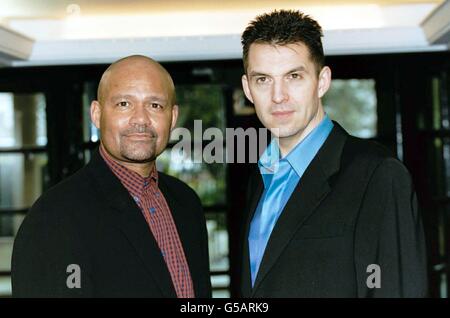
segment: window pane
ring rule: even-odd
[[[24,154],[0,154],[0,209],[5,209],[12,208],[17,209],[30,207],[40,195],[48,182],[47,157],[46,153],[30,154],[25,156]]]
[[[11,268],[11,262],[13,243],[13,238],[0,237],[0,272],[10,272]],[[6,296],[11,296],[11,279],[10,274],[6,276],[0,276],[0,298]]]
[[[0,147],[44,146],[47,144],[46,120],[46,116],[45,107],[46,109],[45,95],[41,93],[31,94],[22,94],[0,93]]]
[[[228,234],[226,220],[226,212],[220,212],[218,213],[206,213],[206,218],[208,233],[209,252],[210,262],[210,268],[211,272],[218,271],[225,271],[229,270],[229,262],[228,255],[229,251],[228,244]]]
[[[196,191],[200,198],[203,205],[207,206],[209,205],[224,204],[226,200],[225,178],[226,178],[226,164],[220,164],[194,163],[192,158],[181,158],[175,155],[171,156],[171,149],[166,149],[157,159],[157,166],[158,170],[178,178],[185,182]]]
[[[229,286],[230,284],[230,279],[229,275],[212,275],[211,278],[211,283],[213,288],[212,297],[215,298],[230,298]],[[215,290],[213,289],[216,288]]]
[[[194,120],[202,120],[202,128],[204,130],[210,127],[216,127],[225,132],[225,107],[223,97],[222,87],[219,85],[181,85],[176,87],[177,102],[179,106],[179,115],[177,125],[177,127],[184,127],[189,129],[193,134],[194,130]]]
[[[11,285],[11,280],[10,276],[0,276],[0,298],[3,297],[11,297],[12,290]]]
[[[226,214],[223,210],[222,212],[212,213],[206,213],[206,218],[208,234],[208,242],[211,276],[211,282],[213,289],[213,298],[225,298],[230,297],[229,291],[230,279],[230,275],[222,273],[218,275],[214,275],[214,272],[223,272],[229,270],[229,255],[228,234],[226,220]]]
[[[83,98],[83,139],[85,143],[90,141],[95,142],[99,140],[99,131],[91,121],[90,114],[90,106],[92,101],[96,99],[97,91],[97,83],[92,82],[88,82],[84,84]]]
[[[324,108],[332,120],[336,121],[352,135],[363,138],[371,138],[377,136],[377,105],[375,85],[375,81],[370,79],[366,80],[351,79],[349,80],[333,80],[330,89],[325,95],[323,99]]]

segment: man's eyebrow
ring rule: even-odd
[[[261,72],[255,71],[251,71],[249,74],[250,77],[259,76],[268,76],[270,75]]]
[[[288,74],[296,72],[307,72],[307,70],[304,66],[300,66],[298,67],[297,67],[287,72],[286,74]]]
[[[289,74],[295,72],[306,72],[307,74],[307,69],[303,66],[299,66],[292,69],[285,73],[285,74]],[[256,71],[251,71],[249,74],[250,77],[261,76],[271,76],[262,72]]]
[[[150,95],[145,97],[146,100],[150,100],[158,102],[167,102],[167,98],[161,96],[155,95]],[[113,95],[110,100],[127,99],[131,99],[136,97],[136,96],[128,94],[116,94],[118,95]]]
[[[127,94],[116,94],[118,95],[113,95],[111,98],[111,100],[124,99],[134,98],[132,97],[134,96]]]
[[[151,95],[149,96],[144,99],[149,100],[156,102],[162,103],[166,103],[168,102],[168,98],[167,98],[163,96],[153,95]]]

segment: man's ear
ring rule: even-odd
[[[253,99],[250,91],[249,86],[248,78],[246,74],[244,74],[241,79],[242,83],[242,86],[246,97],[253,103]]]
[[[100,130],[101,109],[101,106],[99,102],[97,100],[93,100],[95,101],[92,101],[90,111],[91,120],[98,130],[99,128]]]
[[[328,66],[324,66],[321,71],[319,75],[318,84],[318,98],[322,98],[328,90],[331,84],[331,70]]]
[[[175,127],[177,122],[179,112],[179,108],[178,105],[173,105],[172,108],[172,119],[171,126],[170,130],[172,131]]]

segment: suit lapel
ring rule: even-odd
[[[97,150],[88,166],[89,171],[93,177],[96,186],[106,203],[110,206],[111,210],[107,216],[124,234],[143,262],[145,267],[156,282],[160,289],[164,297],[176,297],[176,293],[168,270],[156,241],[149,228],[141,211],[120,181],[107,166],[101,157]]]
[[[252,289],[249,256],[249,250],[248,237],[250,226],[251,220],[252,220],[261,196],[262,196],[264,189],[262,179],[257,169],[251,176],[251,181],[249,184],[249,191],[254,191],[252,195],[247,209],[246,208],[247,214],[245,219],[244,230],[243,243],[242,274],[241,290],[244,297],[248,297],[251,293]]]
[[[272,268],[283,251],[295,234],[309,217],[315,211],[322,201],[331,190],[329,182],[329,178],[339,170],[341,153],[347,134],[338,124],[334,122],[334,127],[324,144],[319,151],[306,170],[284,208],[272,232],[266,247],[251,295],[254,295],[264,278]],[[257,206],[252,206],[253,212]]]

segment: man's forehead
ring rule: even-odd
[[[99,84],[98,97],[100,100],[106,97],[106,95],[111,96],[120,92],[128,93],[134,90],[143,91],[149,90],[159,94],[173,96],[174,85],[169,73],[158,63],[152,59],[140,56],[133,56],[120,60],[113,64],[105,71]]]
[[[170,94],[170,88],[165,82],[160,79],[148,79],[143,78],[141,79],[137,78],[133,80],[125,80],[120,78],[116,80],[111,78],[106,87],[106,93],[111,96],[114,95],[161,95],[161,96]]]
[[[250,45],[249,52],[249,59],[261,58],[267,56],[267,54],[284,56],[283,58],[289,57],[296,58],[310,58],[309,50],[307,46],[301,42],[294,43],[282,44],[260,43],[254,43]]]
[[[162,87],[169,86],[169,80],[165,73],[157,69],[151,68],[122,68],[111,71],[105,79],[105,81],[108,87],[113,88],[126,87],[130,88],[134,87],[138,85],[143,85],[155,87]]]
[[[280,69],[287,71],[298,69],[302,71],[307,71],[315,66],[306,46],[300,42],[299,43],[295,43],[283,45],[275,44],[275,45],[267,43],[255,43],[251,45],[248,58],[248,71],[260,72],[261,70]]]

